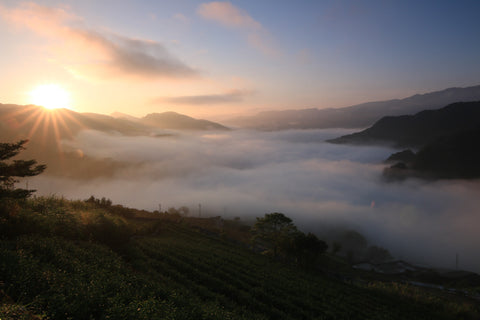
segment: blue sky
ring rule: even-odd
[[[60,84],[70,92],[75,110],[108,113],[118,111],[138,115],[169,110],[200,116],[238,114],[268,109],[341,107],[369,101],[406,97],[413,94],[439,90],[449,87],[478,85],[480,77],[480,1],[236,1],[226,2],[178,1],[89,1],[43,1],[27,2],[0,0],[0,38],[2,45],[0,88],[0,103],[28,103],[28,91],[45,82]]]

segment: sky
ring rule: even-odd
[[[329,1],[255,1],[207,2],[188,0],[166,1],[134,0],[31,1],[0,0],[0,103],[32,104],[31,91],[41,85],[56,84],[69,93],[69,107],[77,111],[109,114],[116,111],[138,116],[155,112],[174,111],[197,117],[215,119],[265,110],[342,107],[369,101],[392,99],[454,87],[464,87],[480,84],[480,40],[480,1],[472,0],[446,1],[437,0]]]

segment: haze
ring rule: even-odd
[[[104,117],[83,117],[84,123],[106,123],[111,120],[105,116],[117,112],[141,118],[149,114],[169,111],[222,122],[268,110],[341,108],[367,102],[402,98],[448,88],[478,86],[480,77],[480,40],[480,1],[379,1],[272,1],[140,1],[52,0],[32,1],[0,0],[0,104],[44,104],[46,108],[71,108],[66,114],[96,112]],[[98,162],[97,171],[108,168],[112,174],[108,179],[91,171],[81,179],[70,179],[47,172],[28,181],[30,187],[38,189],[38,195],[55,195],[73,199],[104,196],[119,204],[153,210],[187,205],[194,216],[200,203],[204,215],[238,216],[245,220],[271,212],[283,212],[305,231],[313,231],[320,235],[333,227],[353,228],[366,235],[370,242],[389,249],[395,257],[418,263],[454,268],[456,253],[460,258],[460,268],[480,272],[479,182],[454,180],[431,182],[409,179],[401,183],[387,183],[382,180],[383,160],[396,150],[385,147],[355,147],[326,144],[324,140],[352,132],[340,129],[264,132],[243,130],[194,132],[166,130],[158,137],[137,136],[133,137],[83,130],[74,117],[55,121],[31,118],[0,123],[0,128],[14,137],[22,124],[30,123],[29,135],[42,135],[47,145],[75,151],[74,160],[87,156]],[[60,88],[49,93],[42,90],[33,101],[31,93],[46,85]],[[381,105],[373,103],[348,115],[355,119],[364,111]],[[57,141],[62,134],[71,131],[67,124],[74,128],[68,140]],[[397,115],[404,113],[395,106],[386,106]],[[68,97],[68,103],[58,99],[60,93]],[[343,109],[329,113],[342,116]]]
[[[455,268],[455,254],[461,256],[461,268],[480,271],[480,260],[477,255],[479,226],[478,215],[480,183],[456,181],[424,182],[413,180],[401,183],[388,183],[382,180],[382,161],[394,151],[386,147],[355,147],[329,144],[322,141],[349,132],[345,130],[315,130],[272,132],[238,131],[198,134],[179,133],[175,135],[157,138],[143,137],[120,137],[89,131],[81,132],[76,142],[64,142],[65,146],[81,150],[86,155],[97,158],[111,158],[133,164],[116,170],[113,179],[102,178],[90,180],[70,180],[45,174],[29,181],[31,187],[38,188],[39,194],[48,195],[55,194],[74,199],[86,199],[91,195],[110,198],[115,203],[151,210],[188,206],[193,216],[198,216],[198,204],[202,205],[202,216],[238,216],[245,220],[271,212],[282,212],[293,218],[302,229],[321,234],[332,227],[353,228],[366,235],[372,243],[386,247],[397,257],[422,264]]]
[[[392,99],[453,87],[463,87],[477,84],[480,72],[478,31],[480,27],[480,3],[476,1],[293,1],[263,1],[201,2],[189,0],[181,1],[93,1],[56,1],[46,0],[29,2],[2,0],[0,4],[0,39],[2,44],[0,94],[2,103],[29,104],[29,92],[39,85],[53,83],[61,86],[71,93],[71,109],[83,112],[97,112],[108,114],[116,111],[141,116],[154,112],[173,111],[214,120],[261,110],[281,109],[342,107],[368,101]]]

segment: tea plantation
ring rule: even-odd
[[[425,290],[412,295],[407,288],[364,284],[339,277],[335,270],[326,271],[322,268],[305,270],[295,265],[273,259],[255,252],[239,241],[233,241],[227,228],[222,234],[216,234],[201,226],[201,220],[164,213],[154,213],[87,201],[72,201],[52,197],[28,199],[11,207],[10,211],[0,217],[0,319],[426,319],[475,319],[480,315],[478,304],[467,299],[453,299]],[[331,259],[327,254],[322,261],[327,261]]]

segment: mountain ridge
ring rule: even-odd
[[[434,110],[424,110],[413,115],[391,116],[383,117],[370,127],[361,131],[329,140],[327,142],[342,144],[389,144],[399,147],[414,147],[418,148],[442,136],[450,135],[464,130],[473,129],[480,127],[480,101],[474,102],[459,102],[450,104],[440,109]]]
[[[415,113],[424,110],[430,110],[439,108],[454,102],[465,101],[476,101],[480,100],[480,85],[467,87],[454,87],[432,92],[421,94],[416,94],[406,98],[380,101],[368,102],[346,107],[321,109],[315,108],[293,109],[278,111],[263,111],[251,116],[238,117],[225,122],[236,126],[269,131],[292,129],[316,129],[339,128],[364,128],[370,126],[382,117],[390,115],[392,116]]]
[[[139,121],[144,124],[159,127],[166,129],[172,129],[195,130],[228,130],[230,129],[218,123],[213,122],[208,120],[201,119],[197,119],[172,111],[166,111],[168,112],[156,113],[151,113],[140,119]]]

